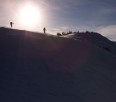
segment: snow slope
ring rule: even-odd
[[[107,48],[110,49],[111,52],[115,54],[116,54],[116,46],[115,48],[116,44],[116,43],[111,41],[105,37],[98,33],[94,32],[78,32],[76,33],[75,33],[63,36],[64,37],[71,38],[75,40],[79,40],[85,42],[83,41],[89,42],[98,46],[99,47],[103,48],[104,50],[106,48],[107,51]]]
[[[98,37],[95,42],[99,42],[99,45],[93,41],[87,38],[79,36],[82,40],[76,40],[70,37],[71,38],[60,37],[38,33],[20,30],[16,30],[5,28],[0,28],[0,86],[0,102],[115,102],[116,100],[116,57],[114,49],[116,49],[116,46],[110,41],[102,36],[96,35],[92,35],[92,39]],[[100,46],[104,43],[107,45],[111,46],[112,51],[108,51]],[[100,43],[101,40],[103,43]]]

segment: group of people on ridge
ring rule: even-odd
[[[46,28],[44,26],[43,31],[45,34],[46,32]],[[10,22],[10,23],[11,29],[14,23],[12,22]]]

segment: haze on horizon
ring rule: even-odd
[[[102,34],[112,40],[116,41],[116,1],[114,0],[89,0],[43,0],[1,0],[0,3],[0,26],[10,27],[9,23],[10,21],[14,22],[14,28],[18,29],[22,29],[38,31],[42,31],[42,27],[46,27],[48,32],[50,33],[54,33],[59,32],[72,30],[73,31],[84,31],[88,30],[91,31],[95,31]],[[32,13],[31,11],[27,13],[28,10],[27,9],[28,7],[32,9],[33,8]],[[25,19],[29,16],[29,14],[31,18]],[[26,10],[24,12],[20,12],[22,8],[22,11]],[[29,6],[28,5],[28,4],[32,6],[31,7]],[[33,22],[31,22],[32,20],[30,19],[33,19]],[[34,16],[31,17],[31,14],[32,15]],[[30,26],[28,26],[29,24],[30,22]],[[25,13],[25,12],[26,12],[26,16]],[[22,20],[21,18],[22,16]]]

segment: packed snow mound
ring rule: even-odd
[[[76,40],[72,38],[68,38],[49,35],[45,34],[26,31],[3,28],[0,28],[0,86],[0,102],[115,102],[116,100],[116,55],[102,49],[95,44],[90,41]]]

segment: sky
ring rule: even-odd
[[[85,30],[97,32],[105,36],[114,41],[116,41],[116,0],[0,0],[0,26],[9,27],[10,27],[9,23],[11,20],[14,24],[14,28],[19,29],[35,31],[42,32],[43,27],[46,27],[48,33],[55,34],[58,32],[66,32],[70,30],[73,31],[87,31]],[[19,20],[18,20],[20,16],[19,13],[20,9],[25,7],[25,4],[29,4],[27,3],[33,3],[31,4],[37,7],[38,7],[38,12],[42,11],[41,12],[41,15],[39,12],[41,19],[38,19],[42,22],[40,23],[39,21],[37,25],[29,28],[28,27],[21,24],[21,21],[19,24]],[[30,10],[30,14],[32,13]]]

